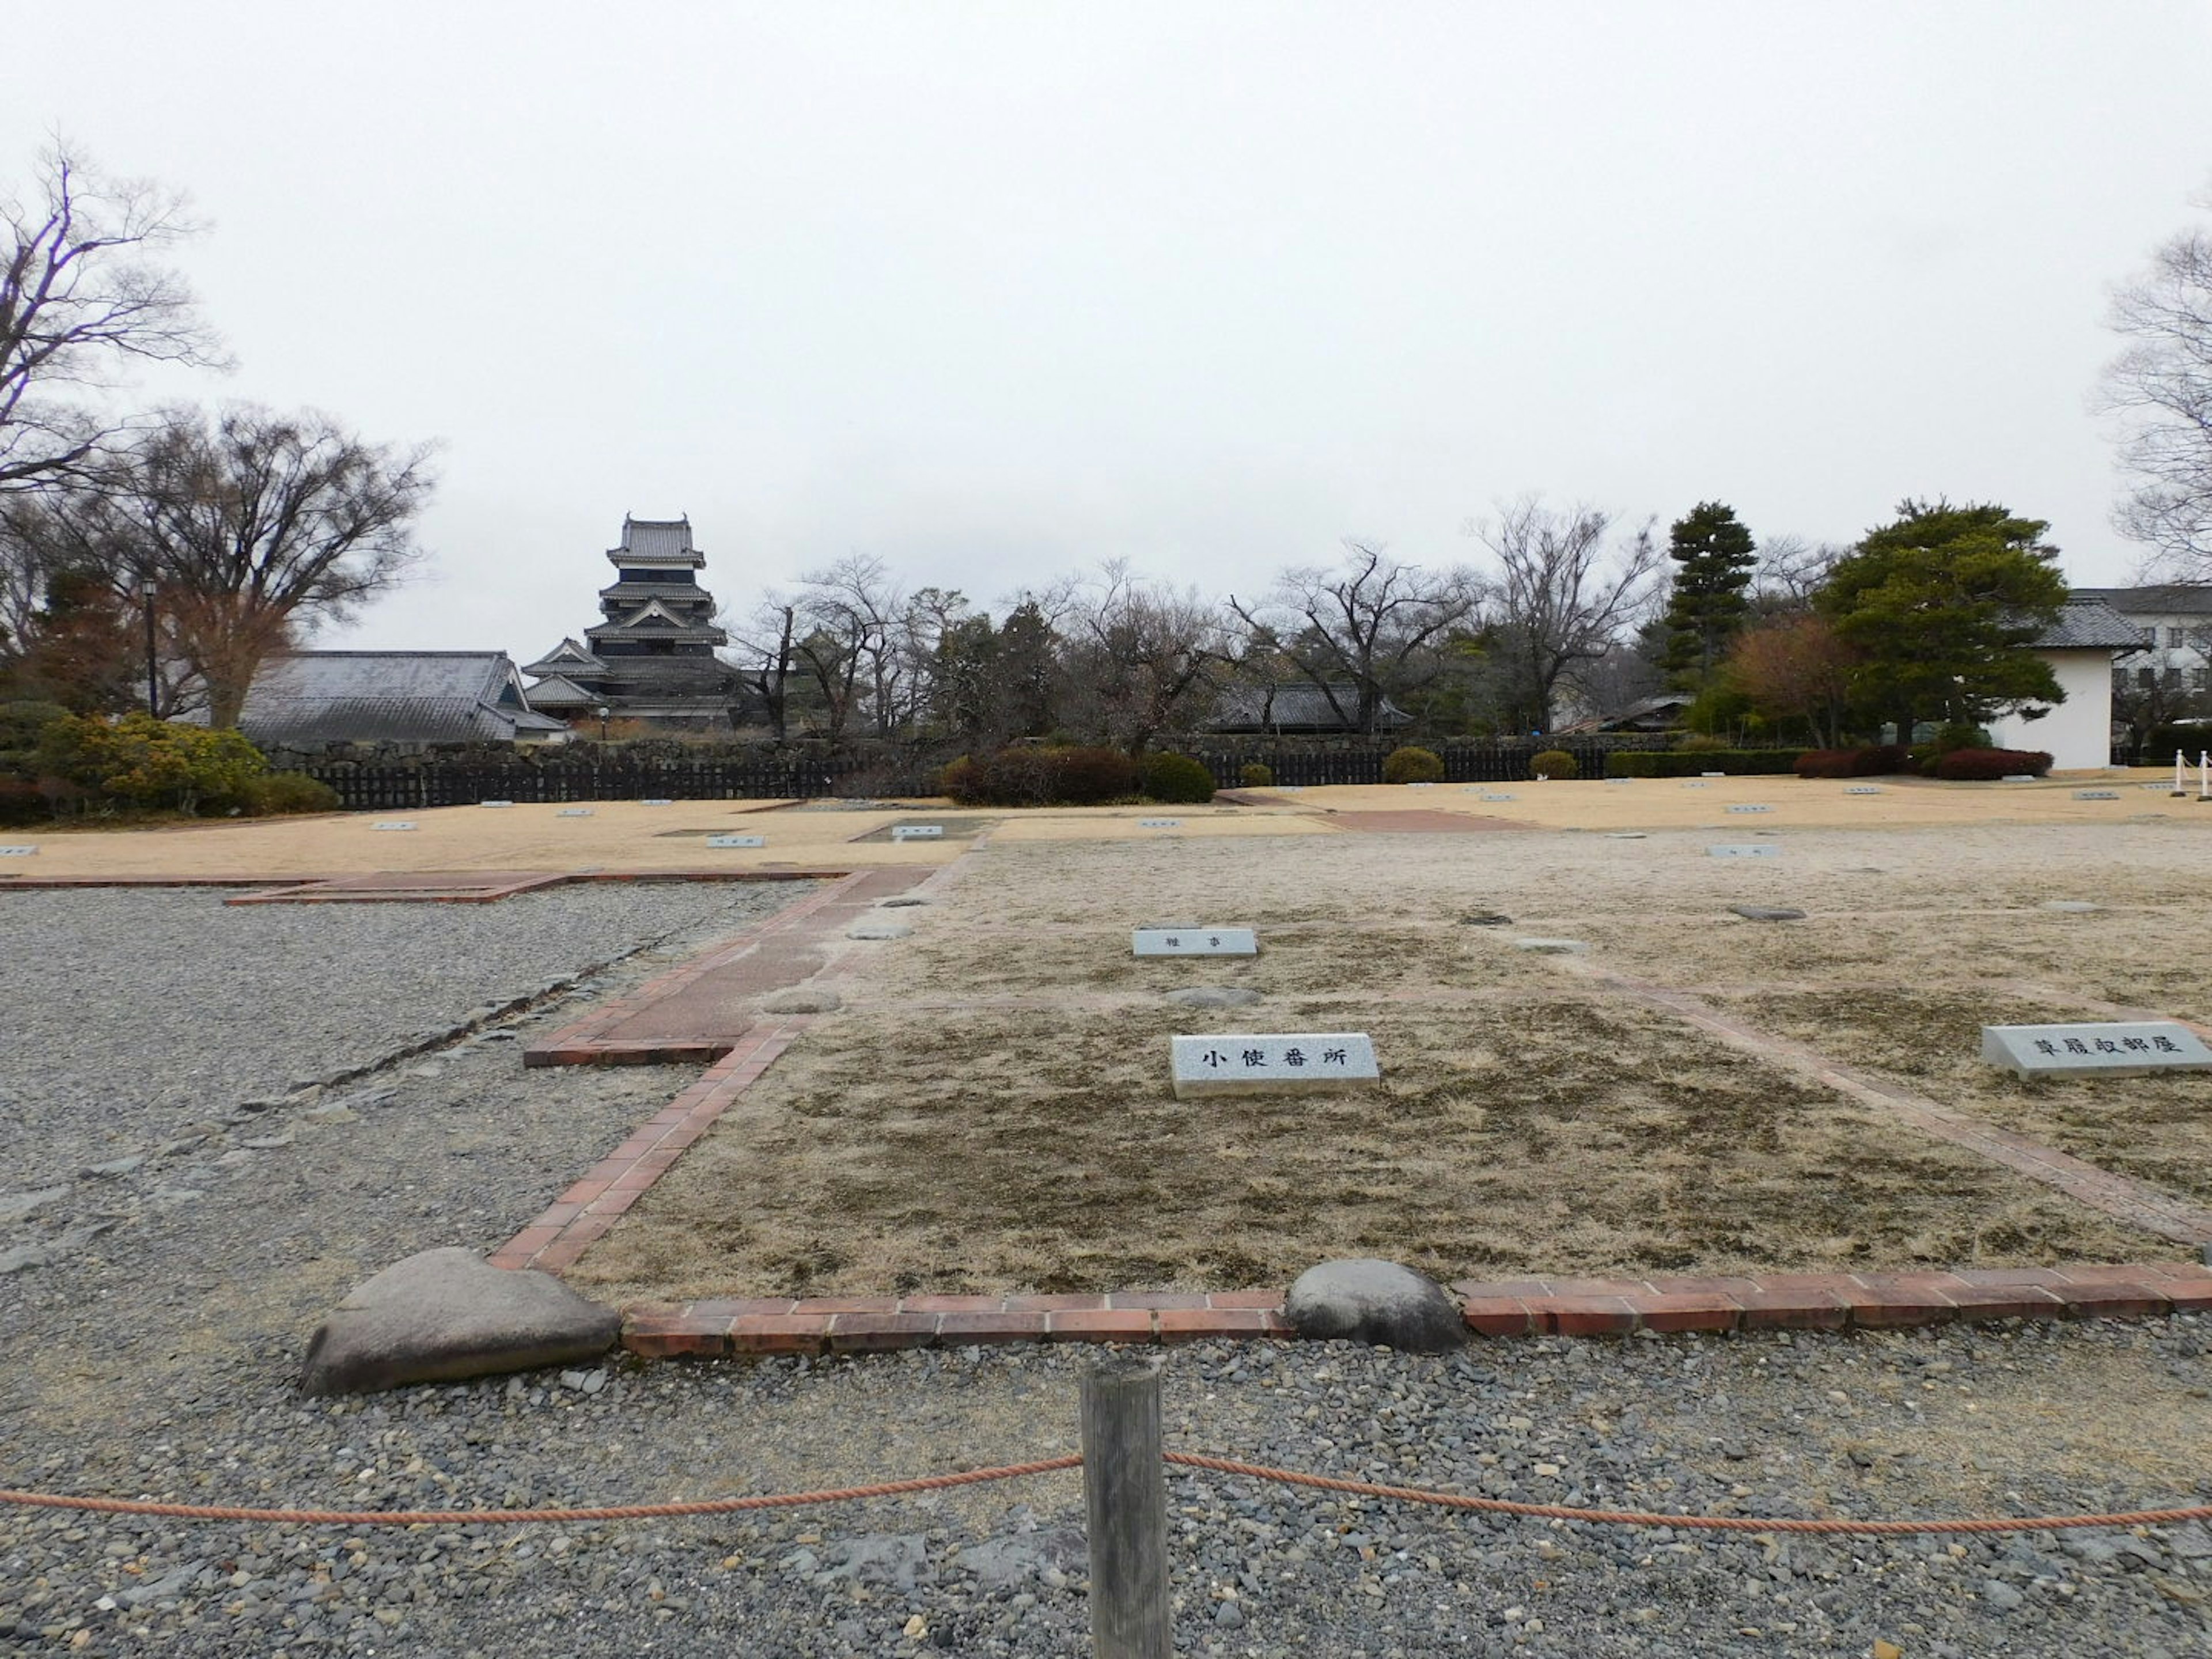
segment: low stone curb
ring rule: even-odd
[[[2027,1318],[2142,1317],[2212,1310],[2212,1267],[2179,1262],[1945,1272],[1455,1282],[1470,1332],[1493,1338],[1802,1329],[1887,1329]],[[647,1358],[819,1354],[1040,1341],[1161,1344],[1210,1338],[1294,1338],[1279,1291],[1236,1292],[723,1299],[629,1310],[621,1341],[627,1350]]]

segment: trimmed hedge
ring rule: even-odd
[[[1242,788],[1263,788],[1273,787],[1274,778],[1272,768],[1263,763],[1244,763],[1240,768],[1239,784]]]
[[[1532,776],[1545,779],[1568,781],[1578,778],[1582,770],[1575,757],[1564,750],[1552,749],[1540,751],[1531,757],[1528,764]]]
[[[1154,801],[1174,804],[1204,804],[1212,800],[1216,787],[1212,773],[1200,763],[1187,755],[1171,752],[1149,754],[1142,765],[1141,792]]]
[[[1996,781],[2009,775],[2029,775],[2040,777],[2048,774],[2054,759],[2049,752],[1961,748],[1940,756],[1929,767],[1929,775],[1946,781]]]
[[[1443,758],[1430,749],[1407,745],[1394,750],[1383,761],[1382,777],[1385,784],[1401,785],[1419,782],[1439,782],[1444,781],[1446,770]]]
[[[1801,751],[1784,750],[1722,750],[1702,751],[1616,750],[1607,756],[1606,775],[1612,777],[1677,778],[1697,777],[1707,772],[1721,772],[1734,775],[1780,775],[1795,772]]]
[[[1873,745],[1846,750],[1809,750],[1799,757],[1795,769],[1803,778],[1838,779],[1900,774],[1914,769],[1909,751],[1900,745]]]
[[[1139,775],[1137,762],[1123,752],[1111,749],[1015,747],[978,759],[963,757],[947,766],[939,775],[939,788],[959,804],[1002,805],[1093,805],[1133,797],[1139,793]]]

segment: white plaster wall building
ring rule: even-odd
[[[2131,654],[2142,649],[2143,631],[2100,600],[2076,589],[2053,624],[2027,647],[2049,664],[2065,697],[2058,705],[2010,711],[1990,723],[1991,739],[1998,747],[2051,753],[2054,770],[2102,769],[2110,765],[2112,748],[2112,692],[2116,654]]]

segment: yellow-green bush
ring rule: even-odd
[[[111,719],[93,715],[71,715],[49,723],[41,732],[35,759],[41,772],[90,792],[94,797],[144,810],[169,810],[195,815],[205,805],[224,810],[240,802],[256,779],[268,772],[266,759],[237,732],[168,723],[141,713]]]
[[[1561,780],[1572,780],[1579,777],[1580,770],[1578,763],[1571,754],[1563,750],[1553,749],[1538,752],[1531,757],[1529,763],[1531,773],[1536,777]]]
[[[1382,769],[1383,781],[1387,784],[1401,785],[1421,782],[1440,782],[1445,778],[1445,767],[1442,757],[1431,750],[1408,744],[1395,750],[1385,758]]]

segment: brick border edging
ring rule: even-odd
[[[1636,1333],[1887,1329],[2005,1320],[2159,1316],[2212,1310],[2212,1267],[2192,1263],[2139,1263],[2042,1268],[1714,1277],[1663,1276],[1644,1279],[1530,1279],[1454,1283],[1469,1331],[1482,1337],[1624,1336]],[[1294,1338],[1278,1291],[1215,1293],[731,1298],[628,1310],[620,1341],[627,1351],[649,1358],[841,1353],[1038,1341],[1162,1344],[1213,1338]]]

